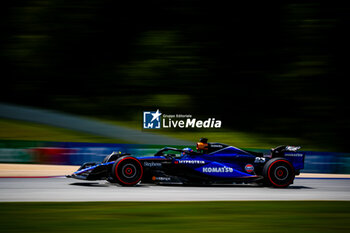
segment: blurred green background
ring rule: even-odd
[[[297,202],[293,201],[233,201],[231,202],[65,202],[0,203],[0,223],[4,232],[102,232],[199,232],[279,232],[315,232],[319,233],[328,232],[349,232],[350,225],[346,223],[350,216],[349,208],[350,202],[330,201]]]
[[[347,80],[349,76],[348,64],[349,44],[349,8],[338,3],[320,3],[313,1],[294,1],[228,4],[220,1],[208,2],[195,0],[163,1],[129,1],[93,0],[82,1],[40,0],[19,0],[2,3],[0,18],[0,57],[2,84],[0,95],[1,101],[18,104],[52,109],[114,121],[125,122],[141,121],[142,111],[159,109],[164,113],[178,113],[191,114],[200,118],[214,117],[222,120],[225,131],[243,133],[247,135],[258,135],[262,138],[296,138],[302,142],[311,142],[314,147],[347,152],[347,140],[350,124]]]

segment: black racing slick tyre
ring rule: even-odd
[[[137,184],[141,179],[143,175],[143,168],[141,162],[136,158],[129,156],[124,156],[118,159],[117,159],[112,168],[112,175],[115,181],[121,185],[126,186],[133,186]]]
[[[293,183],[295,177],[295,173],[293,165],[287,160],[283,158],[274,158],[270,160],[264,165],[263,171],[263,175],[265,179],[265,182],[267,185],[279,188],[284,188],[288,187],[291,183]]]

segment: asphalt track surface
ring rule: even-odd
[[[103,181],[82,181],[66,178],[0,178],[0,202],[53,201],[139,201],[212,201],[235,200],[350,200],[350,179],[296,179],[293,185],[285,189],[280,189],[250,185],[232,185],[210,186],[190,186],[168,185],[151,185],[141,184],[135,187],[123,187]]]

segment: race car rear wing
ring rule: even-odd
[[[299,146],[288,146],[282,145],[284,146],[279,146],[275,148],[271,149],[271,157],[283,157],[285,158],[292,163],[295,170],[298,171],[304,168],[305,153],[298,151],[301,147]]]

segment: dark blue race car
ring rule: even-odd
[[[293,183],[295,176],[300,174],[300,170],[304,168],[304,162],[305,154],[298,151],[301,147],[289,146],[280,146],[271,150],[271,153],[267,154],[244,150],[231,146],[220,143],[208,143],[207,138],[202,138],[197,144],[197,151],[187,148],[181,149],[166,147],[160,150],[152,156],[148,157],[136,157],[129,154],[113,153],[105,158],[102,163],[85,163],[78,170],[68,177],[86,180],[105,180],[125,186],[132,186],[138,184],[139,182],[146,183],[193,184],[197,185],[247,183],[253,182],[268,186],[283,188],[288,186]]]

